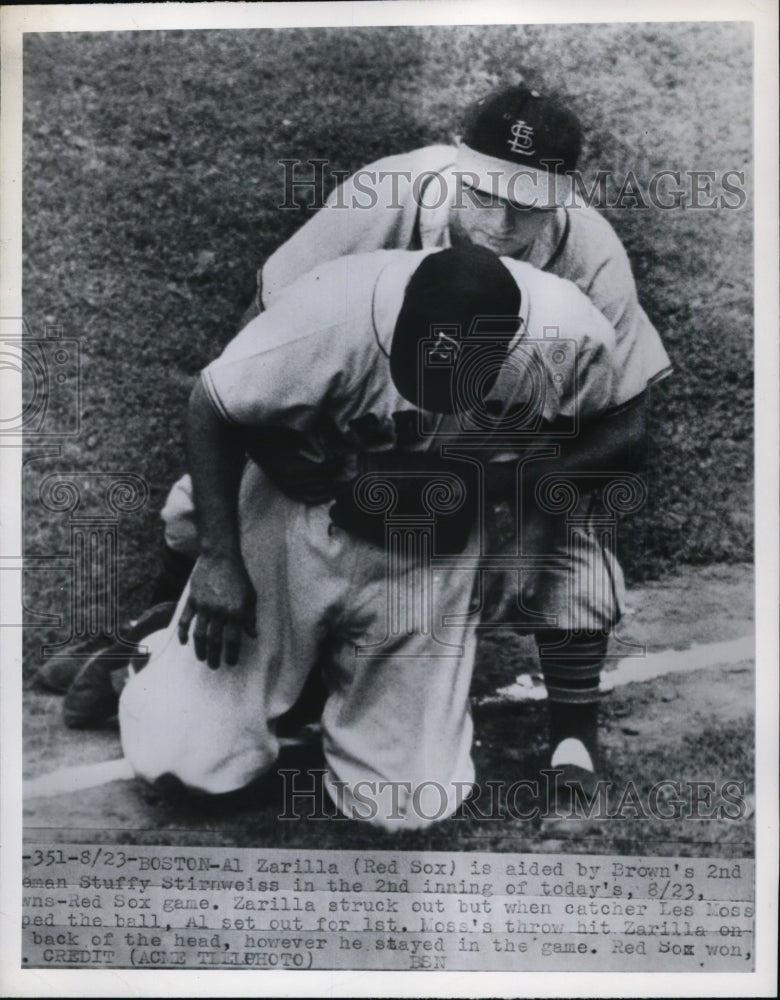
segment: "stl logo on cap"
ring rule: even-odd
[[[512,138],[508,139],[507,143],[512,151],[518,154],[525,155],[531,155],[535,152],[534,141],[534,131],[531,125],[519,118],[511,127],[511,132]]]

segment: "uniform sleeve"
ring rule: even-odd
[[[638,301],[637,290],[627,253],[607,220],[588,209],[577,209],[574,223],[581,222],[587,242],[577,255],[582,259],[570,262],[573,272],[572,277],[596,307],[611,323],[616,333],[615,356],[616,377],[614,391],[616,405],[622,405],[642,393],[651,384],[666,376],[671,370],[671,363],[658,333]],[[577,251],[576,236],[573,249]]]
[[[313,414],[329,400],[340,395],[347,372],[356,367],[350,360],[350,337],[345,331],[345,322],[337,307],[337,297],[324,293],[320,274],[314,273],[296,284],[300,294],[285,297],[253,320],[228,344],[223,353],[202,372],[203,385],[214,408],[229,423],[249,428],[282,422],[289,427],[306,428]]]
[[[388,157],[372,163],[358,171],[332,192],[324,206],[268,259],[262,271],[262,302],[267,308],[280,291],[321,263],[343,256],[381,249],[406,249],[411,246],[417,222],[420,180],[426,171],[436,172],[452,161],[454,152],[450,146],[435,146],[396,156]]]
[[[547,377],[547,388],[543,416],[546,423],[555,423],[561,420],[582,421],[600,416],[614,405],[614,395],[618,374],[615,347],[615,331],[605,317],[582,295],[572,285],[564,290],[572,301],[568,314],[562,310],[561,342],[543,340],[540,345]]]
[[[544,334],[522,338],[510,354],[491,395],[500,397],[504,428],[545,436],[554,427],[560,433],[575,434],[582,423],[597,418],[609,410],[612,404],[616,373],[614,362],[614,331],[606,320],[573,285],[559,283],[555,325],[548,326]],[[524,452],[508,440],[506,448],[496,449],[490,462],[501,463],[514,460]]]
[[[529,426],[537,422],[552,424],[562,420],[585,420],[602,414],[613,406],[617,377],[616,332],[605,316],[573,282],[543,272],[526,263],[502,259],[519,284],[526,309],[521,308],[522,332],[499,376],[496,392],[509,406],[526,413]]]

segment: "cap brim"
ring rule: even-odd
[[[571,202],[573,186],[569,176],[497,158],[474,150],[465,144],[460,144],[453,172],[458,182],[485,193],[501,198],[519,206],[544,209],[552,209]]]

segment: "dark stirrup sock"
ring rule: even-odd
[[[598,769],[598,714],[600,673],[606,653],[608,637],[602,634],[556,630],[536,632],[541,667],[548,691],[551,759],[553,765],[572,764],[594,771]]]

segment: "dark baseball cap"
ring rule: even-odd
[[[494,385],[520,323],[519,316],[521,297],[516,281],[497,255],[485,247],[470,245],[429,254],[414,272],[407,285],[394,330],[390,353],[390,371],[395,386],[406,399],[423,409],[450,414],[467,408],[473,400],[483,398]]]
[[[576,169],[582,145],[582,130],[577,116],[562,103],[524,85],[519,85],[492,92],[468,108],[456,169],[471,174],[472,186],[519,204],[549,207],[563,203],[571,192],[571,183],[566,174]]]

